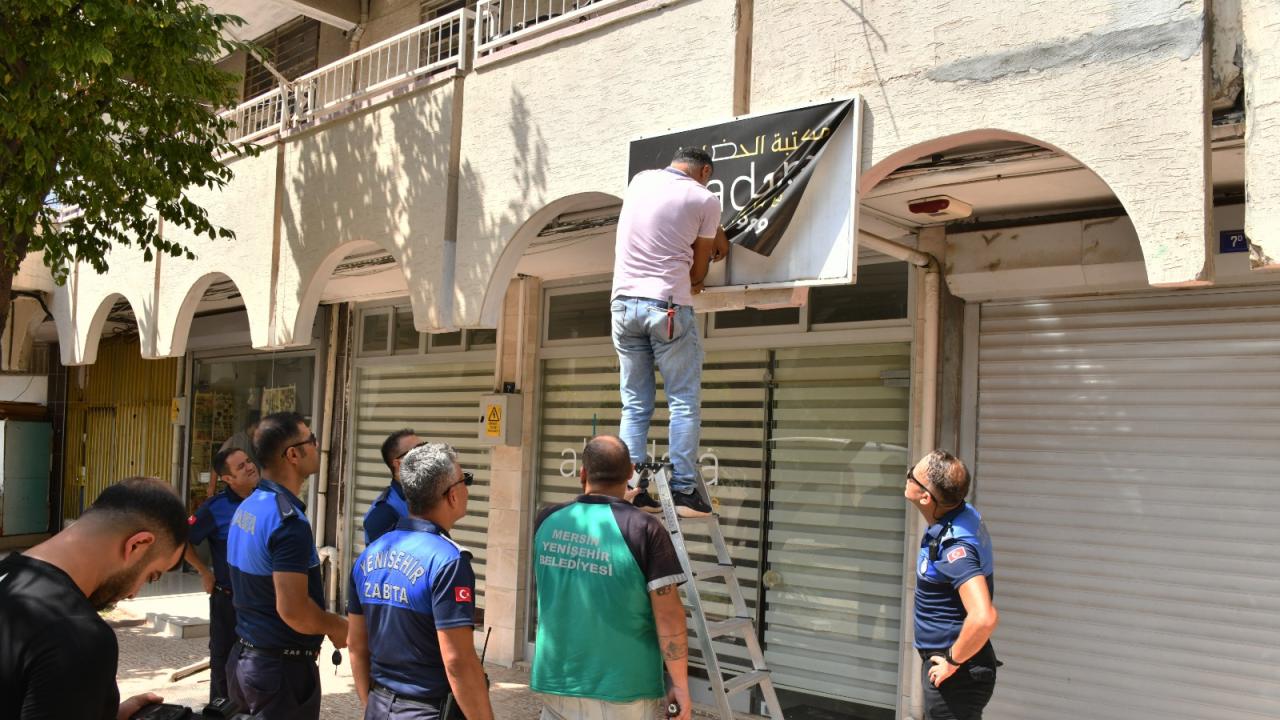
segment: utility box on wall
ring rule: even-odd
[[[41,533],[47,532],[49,523],[49,477],[50,471],[52,428],[50,422],[9,420],[0,420],[0,513],[0,535],[8,536]]]
[[[519,445],[521,437],[522,396],[513,393],[481,395],[480,409],[481,413],[478,438],[483,444],[498,445]]]

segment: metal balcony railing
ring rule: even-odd
[[[309,73],[287,85],[252,99],[221,114],[236,122],[230,139],[237,142],[248,142],[302,123],[314,122],[348,107],[357,100],[436,72],[453,68],[465,70],[469,64],[470,24],[475,18],[473,11],[462,9],[425,23]]]
[[[297,99],[296,118],[300,121],[313,120],[362,97],[433,72],[453,68],[465,70],[468,60],[468,26],[474,15],[473,11],[462,9],[425,23],[299,78],[293,84]]]
[[[235,142],[248,142],[279,130],[285,127],[287,105],[285,88],[279,87],[274,90],[252,99],[221,115],[234,121],[236,127],[231,131],[228,139]]]
[[[525,39],[530,38],[634,2],[636,0],[479,0],[476,10],[475,45],[477,55],[487,54]]]

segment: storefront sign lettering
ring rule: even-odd
[[[706,186],[719,197],[722,209],[721,222],[731,243],[768,257],[778,245],[792,218],[831,135],[850,114],[855,100],[844,100],[751,117],[710,126],[633,141],[629,153],[629,179],[642,170],[665,168],[679,147],[699,147],[711,154],[715,176]]]
[[[708,485],[718,485],[720,467],[718,457],[713,450],[703,448],[704,452],[698,456],[698,460],[704,483]],[[566,447],[558,453],[562,459],[559,469],[560,476],[568,478],[579,476],[581,467],[579,463],[580,448]],[[659,456],[656,441],[650,441],[649,457],[659,457],[662,462],[670,462],[669,454],[665,452]],[[584,448],[589,439],[584,438],[581,448]]]

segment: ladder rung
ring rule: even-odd
[[[713,513],[709,515],[697,517],[678,517],[678,519],[681,524],[688,523],[709,523],[718,521],[718,514]]]
[[[710,563],[691,563],[691,568],[696,580],[707,580],[717,578],[717,577],[726,579],[733,574],[735,568],[731,565],[725,565]]]
[[[707,627],[709,638],[715,638],[741,632],[748,632],[754,630],[750,618],[730,618],[725,620],[719,621],[707,622]]]
[[[755,671],[742,674],[728,680],[724,681],[723,685],[726,694],[731,695],[759,684],[770,677],[768,670],[755,670]]]

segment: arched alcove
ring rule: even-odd
[[[551,252],[546,248],[536,249],[541,237],[545,241],[548,228],[558,221],[567,218],[564,222],[567,226],[577,215],[583,215],[584,223],[592,221],[587,216],[598,216],[611,228],[610,220],[616,217],[616,212],[603,212],[620,205],[621,199],[607,193],[589,192],[566,196],[550,202],[529,217],[512,236],[499,256],[486,288],[480,316],[482,325],[495,325],[510,281],[524,264],[529,262],[530,253]],[[543,263],[547,268],[525,273],[548,279],[556,279],[546,273],[559,273],[565,276],[611,270],[613,245],[610,228],[607,244],[607,258],[601,256],[600,248],[595,248],[596,252],[586,255],[580,252],[562,257],[574,263],[573,267],[552,268],[550,263]]]

